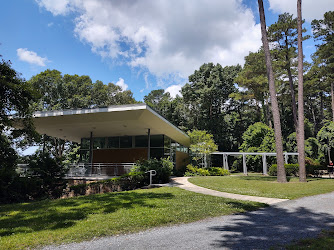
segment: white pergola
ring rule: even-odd
[[[263,165],[263,175],[267,175],[268,174],[267,167],[267,156],[276,156],[276,153],[262,152],[214,152],[213,155],[222,155],[223,157],[223,168],[229,170],[228,161],[228,156],[241,156],[242,154],[243,160],[243,171],[244,175],[247,175],[246,156],[247,155],[262,155]],[[288,157],[294,155],[298,155],[298,153],[290,152],[285,152],[283,153],[285,160],[286,165],[288,162]]]

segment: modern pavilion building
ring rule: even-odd
[[[122,105],[110,106],[105,108],[83,109],[37,112],[33,114],[33,121],[38,133],[70,141],[76,142],[81,144],[80,155],[80,163],[76,164],[77,171],[69,174],[73,176],[81,175],[86,176],[110,176],[119,175],[125,173],[136,161],[145,159],[169,157],[177,169],[188,163],[188,149],[190,145],[190,138],[183,132],[145,104],[132,104],[130,105]]]

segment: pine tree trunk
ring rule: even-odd
[[[298,27],[297,25],[298,33],[298,120],[297,141],[298,151],[299,173],[299,182],[306,182],[305,156],[305,152],[304,129],[304,109],[303,86],[303,60],[302,37],[302,19],[301,4],[302,0],[297,0],[297,19]]]
[[[271,60],[266,28],[265,17],[263,4],[263,0],[258,0],[259,10],[260,15],[261,29],[263,46],[265,54],[267,71],[268,78],[269,84],[269,90],[271,99],[271,103],[273,118],[274,125],[275,139],[277,158],[277,182],[287,182],[285,170],[284,166],[283,149],[282,136],[279,110],[275,86],[274,75]]]
[[[323,98],[323,94],[324,93],[320,92],[320,121],[321,124],[320,128],[323,124],[324,118],[324,107]]]
[[[332,119],[334,123],[334,84],[332,81],[331,83],[331,100],[332,114]]]
[[[291,101],[293,117],[294,125],[297,132],[298,121],[297,123],[297,107],[295,97],[293,82],[291,70],[290,59],[288,55],[286,55],[286,59],[288,64],[287,67],[288,76],[290,89],[291,95]],[[287,52],[288,54],[288,51]]]

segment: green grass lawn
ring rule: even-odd
[[[309,178],[307,183],[300,183],[297,178],[290,178],[288,183],[276,183],[276,177],[256,176],[213,176],[211,177],[197,177],[189,178],[189,181],[194,184],[199,186],[215,190],[232,193],[256,196],[279,198],[294,199],[302,197],[325,193],[334,191],[334,179]]]
[[[120,234],[139,231],[154,227],[195,221],[209,217],[254,210],[265,205],[252,202],[245,202],[198,194],[177,188],[165,187],[161,188],[85,196],[67,199],[5,205],[0,206],[0,243],[1,249],[15,249],[70,242],[77,242],[103,236]]]

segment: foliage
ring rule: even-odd
[[[320,149],[322,147],[321,146],[317,138],[311,137],[310,137],[306,140],[305,141],[305,152],[306,156],[313,159],[317,159],[319,161],[323,161],[323,154]],[[291,134],[290,134],[287,139],[286,142],[286,148],[287,152],[297,152],[297,145],[296,138],[296,134],[295,132]]]
[[[57,198],[61,196],[64,188],[66,187],[65,180],[62,178],[65,176],[66,170],[62,164],[60,159],[53,158],[50,154],[46,153],[38,152],[36,154],[30,157],[29,166],[29,176],[38,186],[37,190],[34,191],[36,192],[30,195],[36,198]]]
[[[153,183],[168,183],[173,169],[173,164],[169,159],[165,159],[163,158],[159,160],[155,159],[151,159],[147,160],[139,161],[135,164],[138,166],[137,171],[140,171],[145,173],[150,170],[155,170],[157,175],[153,177]],[[149,178],[149,174],[147,173],[147,177],[148,179]],[[146,184],[147,183],[148,184],[149,183],[147,178]]]
[[[192,132],[188,131],[188,135],[190,138],[190,144],[191,142],[190,148],[193,160],[200,163],[203,167],[207,167],[208,163],[208,158],[211,153],[217,151],[218,148],[213,139],[213,135],[207,133],[207,131],[199,130],[194,129],[196,130],[190,131]]]
[[[223,176],[228,175],[230,174],[228,170],[218,167],[210,167],[209,170],[211,176]]]
[[[168,91],[166,93],[164,89],[159,89],[157,90],[152,90],[149,94],[144,96],[144,102],[150,106],[155,110],[157,111],[162,115],[167,118],[170,116],[170,111],[171,111],[170,107],[172,99]]]
[[[289,176],[298,176],[299,166],[299,164],[284,164],[284,166],[286,171],[286,175]],[[271,176],[277,176],[277,164],[273,164],[269,169],[268,174]]]
[[[239,213],[264,207],[264,204],[245,201],[239,201],[199,194],[176,188],[164,187],[160,188],[84,196],[67,199],[51,200],[46,200],[39,202],[17,204],[0,206],[0,244],[2,249],[27,249],[40,248],[46,245],[86,241],[98,237],[108,236],[132,233],[158,227],[191,222],[217,216]]]
[[[314,37],[316,40],[321,41],[321,44],[317,45],[317,50],[314,55],[320,60],[321,64],[320,70],[324,72],[326,79],[330,82],[334,80],[334,41],[333,33],[334,31],[334,11],[329,11],[324,14],[324,19],[320,20],[313,20],[311,24],[312,26]]]
[[[330,121],[326,121],[325,124],[320,130],[317,135],[317,138],[321,146],[320,145],[320,150],[326,154],[331,159],[333,158],[331,149],[334,147],[334,122]],[[330,151],[330,155],[328,155],[329,153]]]
[[[13,190],[13,185],[18,176],[15,170],[17,165],[17,161],[18,157],[14,149],[12,148],[8,139],[2,132],[0,135],[0,188],[0,202],[16,200],[15,199],[16,190]]]
[[[11,62],[1,59],[0,64],[0,202],[13,202],[21,199],[25,194],[21,195],[22,183],[20,183],[18,174],[15,171],[17,164],[18,155],[14,149],[14,138],[20,138],[22,142],[31,141],[34,136],[36,135],[31,120],[31,110],[30,106],[36,97],[36,93],[34,91],[25,80],[21,78],[19,73],[14,70],[11,66]],[[14,118],[21,118],[20,129],[13,129],[14,122]],[[15,146],[22,146],[23,143],[20,143]]]
[[[187,172],[186,170],[185,176],[209,176],[210,174],[208,169],[199,168],[194,166],[190,164],[185,168],[187,168]]]
[[[242,136],[243,142],[239,149],[242,152],[275,152],[275,144],[274,133],[273,129],[264,124],[260,122],[258,122],[249,126]],[[262,155],[256,156],[246,156],[246,164],[248,167],[249,171],[262,172]],[[275,160],[271,157],[267,159],[269,164],[271,164]],[[242,159],[239,159],[240,164]]]
[[[223,67],[219,64],[215,65],[212,63],[205,63],[189,77],[189,82],[182,87],[181,92],[183,98],[183,102],[187,110],[188,129],[206,130],[207,131],[214,136],[215,141],[219,142],[219,146],[224,146],[226,141],[228,140],[227,132],[224,128],[225,123],[224,118],[224,107],[226,107],[225,103],[229,100],[229,95],[235,91],[234,80],[236,76],[241,69],[241,65]],[[216,125],[220,123],[220,127]]]
[[[31,113],[30,104],[34,101],[37,96],[33,89],[25,80],[20,77],[19,73],[14,70],[11,66],[11,62],[1,59],[0,64],[0,130],[3,131],[5,127],[12,126],[13,121],[10,116],[20,117],[24,118],[23,124],[28,131],[32,127],[28,127],[30,121]]]
[[[310,158],[306,158],[305,160],[306,172],[307,175],[314,175],[316,170],[324,169],[324,166],[323,166],[316,161],[315,161]],[[284,164],[286,171],[287,176],[298,176],[299,174],[299,164]],[[276,176],[277,174],[277,166],[278,165],[274,164],[269,168],[269,172],[268,172],[270,176]]]
[[[228,170],[221,168],[217,167],[213,167],[207,168],[205,169],[194,166],[190,164],[186,166],[187,170],[184,176],[221,176],[228,175],[230,174]]]

